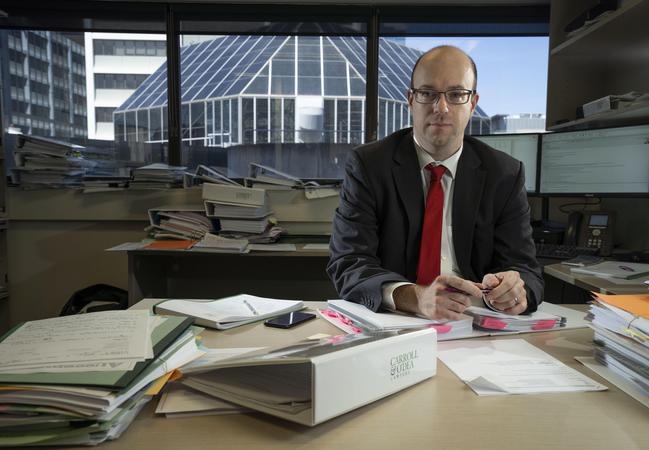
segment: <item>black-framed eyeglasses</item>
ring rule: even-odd
[[[466,104],[470,99],[472,94],[476,94],[476,90],[462,89],[452,89],[445,91],[437,91],[430,89],[419,89],[411,88],[410,90],[414,96],[415,101],[422,104],[433,104],[438,102],[442,93],[445,96],[446,102],[450,104],[457,105]]]

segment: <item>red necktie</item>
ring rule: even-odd
[[[441,182],[445,169],[444,165],[433,166],[433,164],[429,164],[425,167],[431,174],[431,178],[426,201],[425,213],[423,223],[422,235],[417,273],[417,284],[428,285],[434,281],[440,274],[441,256],[441,243],[444,205],[444,194]]]

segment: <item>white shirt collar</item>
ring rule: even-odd
[[[441,161],[436,161],[419,143],[413,133],[413,139],[414,141],[420,168],[422,171],[429,164],[438,165],[443,164],[450,175],[454,179],[461,154],[463,150],[463,145],[461,145],[459,149],[455,153],[445,160]]]

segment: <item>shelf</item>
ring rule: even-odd
[[[629,59],[639,57],[636,51],[641,52],[649,42],[649,33],[647,33],[647,17],[649,17],[649,0],[628,0],[624,5],[585,30],[581,33],[570,38],[550,50],[550,56],[567,56],[590,57],[605,59],[609,57],[618,58],[623,54],[629,55]]]
[[[547,127],[547,131],[562,131],[609,127],[611,126],[634,125],[649,123],[649,104],[644,104],[633,107],[633,106],[620,110],[613,110],[608,112],[602,113],[587,117]]]

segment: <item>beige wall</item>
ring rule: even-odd
[[[51,190],[23,191],[10,188],[7,193],[9,224],[7,239],[8,274],[10,296],[8,301],[0,301],[0,332],[19,322],[58,315],[63,305],[74,292],[95,283],[106,283],[127,289],[127,258],[125,252],[106,252],[105,249],[123,242],[140,241],[145,235],[143,229],[148,224],[147,213],[148,208],[164,205],[187,203],[200,203],[200,189],[161,191],[120,191],[113,193],[84,194],[75,190]]]

